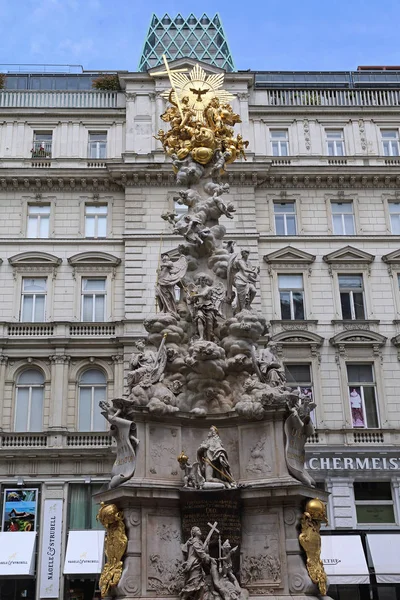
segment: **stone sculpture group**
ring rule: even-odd
[[[304,444],[314,430],[310,415],[315,405],[287,383],[284,368],[274,344],[268,341],[266,318],[255,308],[260,268],[252,263],[250,248],[237,248],[234,240],[226,239],[226,226],[220,221],[234,219],[235,207],[229,196],[229,185],[221,181],[225,166],[244,154],[247,144],[239,134],[235,139],[232,127],[241,122],[230,106],[213,97],[200,116],[185,96],[180,99],[170,93],[170,105],[161,118],[172,126],[168,133],[160,130],[158,136],[172,162],[179,190],[173,200],[187,209],[180,217],[174,210],[162,215],[180,241],[176,249],[161,254],[155,286],[155,297],[158,310],[144,320],[147,338],[136,341],[136,349],[131,358],[127,375],[127,391],[124,397],[101,403],[102,412],[111,425],[112,433],[117,442],[117,458],[113,468],[110,489],[125,483],[134,475],[138,443],[134,422],[138,413],[149,414],[154,419],[190,417],[241,417],[242,421],[274,420],[274,412],[279,411],[281,420],[286,409],[286,462],[289,473],[308,487],[315,484],[304,468]],[[209,554],[209,541],[219,525],[209,523],[210,530],[204,542],[196,520],[183,547],[184,563],[174,564],[168,586],[184,600],[244,600],[248,594],[239,584],[233,569],[232,558],[238,548],[232,548],[228,539],[222,544],[220,534],[218,559]],[[194,463],[183,450],[178,458],[183,480],[183,494],[240,494],[230,463],[217,428],[213,425],[200,445]],[[259,555],[245,558],[242,581],[248,586],[269,573],[275,583],[280,577],[280,561],[279,557]],[[263,448],[267,438],[261,438],[250,452],[253,461],[247,471],[262,477],[265,471]],[[150,556],[153,567],[162,573],[167,570],[159,555]],[[161,580],[154,575],[151,589],[157,591]]]

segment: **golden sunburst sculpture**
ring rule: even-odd
[[[222,88],[224,81],[224,74],[212,74],[208,75],[200,65],[196,64],[192,70],[187,74],[183,72],[170,71],[170,79],[173,89],[172,99],[176,102],[186,96],[189,98],[189,107],[196,111],[197,120],[204,121],[203,112],[209,103],[213,98],[217,98],[222,103],[229,103],[234,99],[234,95]],[[166,91],[161,94],[165,99],[169,100],[170,91]]]
[[[237,123],[241,123],[241,119],[233,110],[230,103],[235,96],[223,88],[224,80],[224,74],[209,74],[197,63],[190,72],[186,69],[170,69],[167,61],[164,55],[165,71],[154,72],[150,75],[157,76],[168,75],[172,88],[160,94],[171,103],[160,117],[163,121],[170,124],[170,130],[165,132],[161,128],[155,138],[161,141],[164,149],[167,154],[180,160],[184,160],[189,157],[203,166],[218,160],[221,164],[230,163],[240,157],[245,158],[245,149],[249,145],[240,134],[235,137],[232,127]]]

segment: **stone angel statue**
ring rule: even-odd
[[[175,295],[175,288],[183,278],[185,276],[187,269],[187,259],[182,254],[176,261],[172,261],[168,254],[162,254],[159,268],[157,274],[157,283],[155,292],[160,312],[173,314],[177,316],[177,305]]]
[[[146,349],[144,340],[137,340],[136,345],[139,352],[132,355],[130,362],[130,369],[127,374],[127,381],[130,392],[134,386],[139,385],[142,387],[148,387],[157,382],[162,381],[165,367],[167,360],[167,355],[165,347],[166,334],[164,336],[157,352]]]

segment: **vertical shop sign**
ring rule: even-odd
[[[62,512],[63,500],[45,500],[42,523],[42,533],[40,579],[40,598],[59,598],[60,569],[61,551],[62,527]]]

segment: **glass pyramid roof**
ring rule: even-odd
[[[160,18],[153,14],[145,41],[138,69],[142,72],[162,64],[162,55],[165,54],[168,60],[175,60],[186,57],[205,62],[229,71],[235,70],[234,63],[219,15],[217,14],[212,18],[205,14],[198,18],[191,13],[186,19],[179,13],[174,19],[167,14]]]

